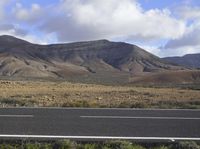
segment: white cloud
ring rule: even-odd
[[[189,53],[200,52],[200,7],[193,7],[185,4],[177,9],[177,13],[175,13],[171,10],[167,9],[156,9],[144,10],[139,3],[139,0],[61,0],[56,4],[52,5],[40,6],[40,4],[32,3],[28,6],[23,4],[23,1],[19,0],[0,0],[0,20],[3,19],[0,23],[0,34],[7,34],[16,36],[35,43],[47,43],[64,42],[86,40],[93,40],[105,38],[111,40],[126,41],[138,43],[143,43],[142,47],[153,54],[161,56],[174,55],[181,55]],[[5,8],[11,1],[13,2],[11,8],[12,11],[5,13]],[[166,45],[161,48],[159,48],[163,40],[168,41]],[[152,40],[153,43],[158,43],[157,45],[149,44]]]
[[[191,53],[200,53],[200,7],[183,6],[178,9],[179,10],[179,17],[180,17],[186,21],[188,25],[183,36],[177,39],[170,39],[163,48],[164,51],[165,49],[165,54],[168,55],[183,55]]]
[[[165,46],[164,45],[163,50],[166,56],[167,55],[183,55],[191,53],[200,53],[200,25],[199,28],[196,28],[191,31],[192,32],[187,32],[182,38],[174,40],[169,40]]]
[[[30,5],[32,6],[29,8],[22,7],[24,6],[20,3],[16,3],[15,7],[13,9],[13,14],[17,20],[18,21],[30,23],[34,23],[38,21],[39,21],[43,20],[41,19],[44,18],[44,12],[40,5],[35,3]]]
[[[195,46],[200,45],[200,28],[197,28],[191,31],[192,32],[187,33],[181,38],[174,40],[170,40],[165,46],[165,48],[169,49],[172,48],[178,48],[188,46]]]
[[[21,39],[25,40],[32,43],[39,44],[45,44],[54,43],[56,41],[55,36],[54,34],[47,34],[43,36],[39,36],[32,34],[19,34],[19,31],[17,29],[13,28],[12,28],[8,30],[1,30],[0,28],[0,36],[3,35],[7,35],[14,36]]]
[[[12,1],[10,0],[0,0],[0,20],[3,20],[5,16],[4,17],[5,13],[4,10],[6,5],[10,3]]]
[[[191,54],[200,53],[200,45],[196,45],[198,46],[187,46],[171,49],[162,49],[162,53],[159,55],[162,57],[179,56],[183,56],[187,54]]]
[[[9,11],[5,8],[13,2],[16,0],[0,0],[0,35],[9,35],[23,37],[27,35],[27,31],[21,28],[13,22],[9,21],[13,19],[9,12],[6,11]]]
[[[24,36],[15,36],[22,39],[23,39],[32,43],[39,44],[47,44],[52,43],[52,39],[55,38],[53,34],[46,34],[45,36],[41,36],[39,37],[36,35],[30,34],[28,34]]]
[[[162,50],[159,48],[155,46],[141,45],[138,46],[153,54],[157,56],[163,56]]]
[[[44,19],[44,12],[40,5],[35,3],[31,4],[30,8],[26,7],[25,7],[20,3],[20,0],[0,0],[0,20],[3,19],[0,23],[0,35],[9,35],[26,40],[33,43],[43,44],[47,44],[53,41],[49,38],[55,39],[56,38],[51,35],[53,34],[48,34],[36,33],[39,32],[36,27],[33,26],[37,26],[37,22],[42,22],[40,21]],[[7,5],[9,5],[10,9],[6,9]],[[34,28],[34,32],[31,31],[32,28]]]
[[[184,6],[177,8],[177,12],[176,12],[180,18],[187,20],[195,19],[199,19],[200,17],[200,7],[195,7],[187,6]]]
[[[23,36],[27,34],[27,31],[23,29],[19,28],[19,27],[12,24],[0,24],[0,31],[2,35],[3,33],[6,34],[10,34]]]
[[[169,10],[165,9],[164,10],[154,9],[147,11],[142,9],[137,1],[133,0],[84,0],[86,1],[78,0],[62,0],[60,4],[61,15],[55,17],[48,20],[41,28],[43,30],[49,33],[52,32],[56,32],[60,40],[65,41],[90,40],[104,38],[112,39],[115,38],[121,38],[146,39],[158,39],[162,38],[169,39],[175,39],[181,37],[185,31],[185,23],[182,21],[172,17]]]

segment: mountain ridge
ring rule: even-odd
[[[122,42],[113,42],[103,39],[103,40],[75,42],[74,43],[56,44],[45,45],[33,44],[17,38],[10,36],[0,36],[0,76],[16,77],[33,78],[59,78],[63,79],[68,78],[87,78],[93,77],[100,80],[108,80],[116,77],[119,81],[121,76],[126,76],[127,80],[131,74],[131,76],[174,70],[184,70],[185,68],[171,64],[154,55],[135,45],[130,44]]]
[[[197,54],[188,54],[183,56],[169,57],[164,58],[162,59],[171,63],[187,67],[192,68],[200,68],[200,53],[195,53]]]

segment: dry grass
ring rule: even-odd
[[[63,82],[51,82],[29,81],[0,81],[0,107],[15,106],[46,106],[81,107],[115,107],[148,108],[154,107],[157,108],[200,108],[200,91],[196,90],[172,88],[149,88],[143,87],[111,86],[84,84],[73,83]]]

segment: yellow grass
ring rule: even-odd
[[[78,84],[66,82],[51,82],[29,81],[0,81],[0,107],[11,106],[56,106],[79,107],[140,107],[145,108],[143,107],[175,108],[182,108],[186,107],[197,108],[200,104],[200,92],[196,90],[169,88],[152,88],[138,87],[116,86],[110,86],[87,84]]]

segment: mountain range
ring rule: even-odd
[[[200,68],[200,53],[198,54],[188,54],[181,57],[168,57],[162,59],[169,62],[170,62],[174,64],[176,64],[191,68]]]
[[[61,44],[42,45],[34,44],[14,37],[12,36],[4,35],[0,37],[0,76],[10,78],[33,79],[37,78],[42,79],[62,79],[78,81],[111,82],[118,82],[122,83],[126,82],[144,80],[148,76],[164,73],[170,75],[171,72],[190,71],[198,71],[196,70],[190,70],[183,66],[179,66],[169,59],[171,58],[162,59],[150,53],[135,45],[122,42],[113,42],[106,40],[101,40],[81,42]],[[195,81],[199,79],[198,76],[191,81]],[[189,78],[192,74],[188,73]],[[138,80],[134,78],[139,78]]]

